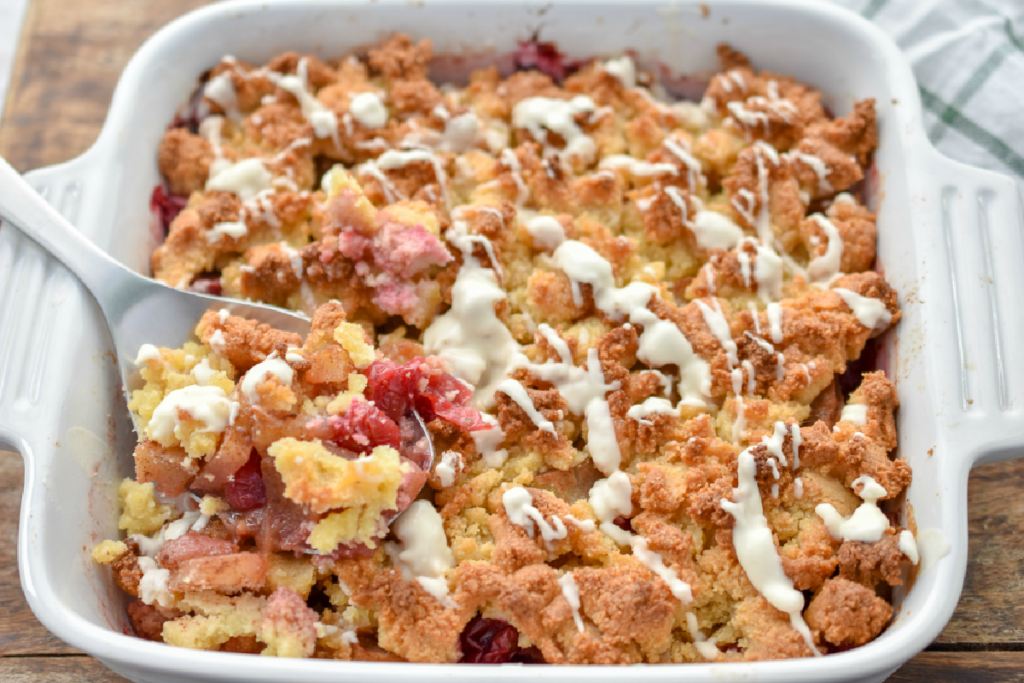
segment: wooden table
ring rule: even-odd
[[[118,74],[141,42],[167,21],[200,4],[204,0],[90,0],[32,0],[28,11],[0,133],[0,154],[22,171],[70,159],[85,150],[99,132]],[[931,683],[1024,681],[1024,496],[1024,465],[1024,461],[980,467],[970,479],[970,561],[965,589],[955,616],[935,643],[896,673],[889,681]],[[31,614],[20,589],[15,552],[23,470],[19,455],[0,451],[0,680],[19,683],[123,681],[96,661],[74,650],[48,633]]]

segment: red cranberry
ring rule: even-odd
[[[358,453],[364,453],[379,445],[387,445],[399,450],[401,446],[401,432],[396,422],[377,406],[363,401],[354,401],[343,415],[329,418],[335,433],[333,441],[343,448]]]
[[[506,621],[477,617],[468,624],[461,636],[461,643],[463,655],[461,662],[466,663],[474,663],[497,664],[511,662],[518,651],[518,631]]]
[[[583,66],[585,62],[569,60],[560,52],[555,44],[551,42],[540,42],[535,37],[525,41],[518,41],[518,47],[513,53],[514,64],[517,70],[535,69],[548,76],[556,82],[560,82]]]
[[[396,423],[413,407],[427,423],[438,417],[454,424],[463,430],[470,431],[489,428],[478,412],[466,406],[473,395],[468,387],[450,375],[430,368],[422,358],[416,358],[402,365],[387,360],[375,362],[369,369],[368,376],[367,398],[382,410]]]
[[[171,194],[165,190],[163,184],[158,184],[154,189],[151,195],[150,206],[151,213],[157,217],[165,238],[172,220],[187,206],[188,197]]]
[[[865,345],[861,354],[856,360],[848,362],[846,371],[838,377],[838,383],[843,393],[846,398],[860,386],[863,374],[877,369],[877,358],[879,347],[878,339],[869,339]]]
[[[631,520],[623,516],[617,516],[612,522],[621,529],[625,531],[632,532]]]
[[[189,289],[194,292],[216,296],[221,296],[223,292],[220,275],[219,273],[213,273],[206,272],[198,274],[191,284]]]
[[[261,457],[254,448],[248,461],[233,475],[233,479],[225,485],[225,494],[228,501],[235,510],[242,511],[250,510],[264,506],[266,502],[266,492],[261,471]]]

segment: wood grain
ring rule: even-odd
[[[88,0],[32,0],[29,5],[14,67],[0,135],[0,154],[21,172],[67,160],[80,154],[94,141],[105,117],[117,79],[129,59],[146,38],[171,20],[198,6],[208,4],[208,0]]]
[[[24,472],[21,457],[15,453],[0,451],[0,656],[35,654],[62,654],[78,652],[49,633],[36,619],[28,606],[21,589],[16,556],[19,510]],[[7,680],[1,676],[0,680]]]
[[[963,652],[957,653],[925,652],[913,659],[888,679],[887,683],[1017,683],[1024,682],[1024,652]]]
[[[199,5],[204,0],[90,0],[33,0],[29,6],[0,135],[0,153],[21,171],[67,160],[84,151],[94,140],[105,116],[116,80],[132,53],[152,32],[171,19]],[[987,683],[991,681],[1024,681],[1024,534],[1024,461],[985,466],[973,472],[969,486],[970,558],[965,587],[956,614],[930,650],[915,657],[889,680],[894,683]],[[22,491],[23,468],[18,454],[0,452],[0,680],[17,683],[125,681],[91,658],[81,655],[49,634],[32,615],[21,592],[15,556],[18,512]]]
[[[1005,463],[988,465],[975,469],[969,481],[968,507],[969,511],[969,563],[964,589],[956,613],[936,642],[937,646],[967,649],[979,646],[1018,646],[1024,644],[1024,495],[1024,459]]]
[[[94,659],[83,656],[72,656],[68,657],[42,657],[10,658],[0,659],[0,679],[6,683],[39,683],[44,681],[50,683],[128,683],[125,679],[115,674]]]

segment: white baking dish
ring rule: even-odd
[[[716,68],[714,46],[724,40],[748,53],[758,67],[793,75],[820,88],[834,111],[845,113],[854,98],[876,97],[880,124],[876,199],[879,211],[879,262],[900,295],[905,317],[878,357],[900,392],[900,452],[914,468],[909,496],[920,528],[939,528],[953,548],[903,599],[892,627],[866,647],[823,658],[779,662],[636,667],[627,674],[635,680],[881,681],[934,638],[955,609],[966,566],[966,487],[969,470],[976,463],[1015,456],[1024,444],[1024,317],[1017,313],[1016,294],[1024,291],[1024,233],[1016,188],[1009,179],[941,158],[925,139],[915,81],[894,44],[860,17],[811,2],[569,2],[551,3],[376,0],[365,2],[271,2],[221,3],[176,21],[148,41],[129,64],[118,87],[98,144],[76,160],[30,173],[31,183],[103,248],[138,270],[147,271],[150,244],[148,198],[158,178],[154,151],[176,108],[188,98],[198,75],[228,53],[258,63],[288,48],[335,57],[395,30],[433,39],[437,53],[474,54],[477,65],[537,31],[574,57],[636,49],[641,60],[659,59],[678,74]],[[282,660],[177,649],[129,637],[123,597],[113,586],[108,572],[92,564],[87,550],[99,539],[116,535],[116,480],[132,472],[133,439],[107,334],[95,303],[66,271],[9,228],[0,232],[0,441],[20,451],[27,463],[18,552],[24,590],[36,615],[54,633],[134,681],[317,681],[501,679],[619,680],[622,668],[437,666]]]

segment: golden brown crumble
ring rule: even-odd
[[[537,69],[504,75],[494,67],[473,72],[463,89],[428,82],[432,44],[396,34],[365,54],[330,61],[288,52],[259,67],[227,57],[208,74],[198,129],[171,128],[157,151],[168,192],[188,198],[151,262],[157,280],[304,311],[313,321],[307,339],[212,310],[198,323],[195,342],[149,355],[132,405],[147,430],[135,451],[136,480],[121,484],[125,544],[109,542],[94,553],[133,601],[127,611],[138,636],[188,648],[366,661],[530,661],[606,664],[757,660],[811,656],[869,643],[893,615],[885,587],[902,583],[908,569],[895,502],[912,480],[908,465],[895,457],[897,392],[884,373],[853,371],[869,343],[901,319],[897,294],[875,271],[876,217],[858,194],[878,139],[873,100],[858,101],[845,117],[828,115],[817,91],[786,76],[756,70],[743,53],[721,45],[722,71],[711,78],[702,104],[662,100],[630,59],[589,62],[559,83]],[[784,589],[812,596],[790,614],[773,603],[745,554],[748,523],[769,529]],[[877,487],[886,518],[854,533],[833,528],[873,502]],[[424,415],[435,455],[431,463],[410,428],[410,410]],[[756,495],[763,521],[737,509]]]

